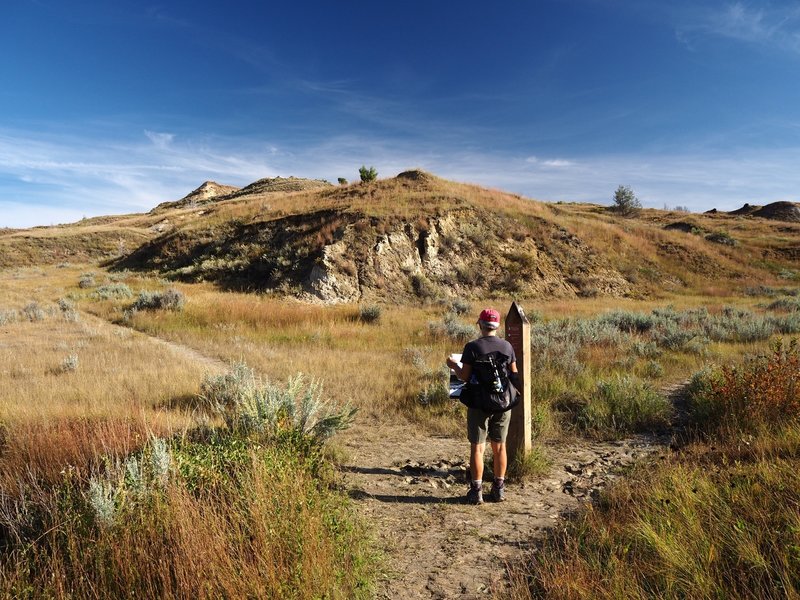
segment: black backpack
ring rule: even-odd
[[[469,382],[464,385],[459,398],[462,403],[469,407],[479,409],[489,413],[504,412],[514,407],[519,401],[519,393],[509,379],[507,366],[511,357],[497,351],[478,356],[472,365],[472,375]]]

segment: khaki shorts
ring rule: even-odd
[[[467,428],[468,438],[471,443],[480,444],[485,443],[488,437],[491,441],[505,443],[509,427],[511,410],[500,413],[487,413],[479,409],[472,408],[468,408],[467,415]]]

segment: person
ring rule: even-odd
[[[493,454],[493,464],[494,478],[490,494],[491,499],[498,502],[505,500],[505,477],[507,465],[506,439],[509,427],[511,410],[489,414],[477,408],[468,407],[467,416],[467,429],[470,446],[470,469],[471,481],[466,500],[473,504],[483,504],[482,482],[483,476],[483,458],[487,436],[490,441]],[[509,358],[506,366],[511,383],[518,384],[516,358],[513,348],[509,342],[497,336],[500,320],[499,312],[491,308],[486,308],[480,314],[477,322],[482,336],[466,344],[462,352],[461,365],[448,356],[446,363],[461,381],[469,382],[473,373],[472,367],[476,359],[482,355],[497,351]]]

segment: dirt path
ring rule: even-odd
[[[81,316],[85,323],[101,328],[103,328],[113,331],[118,331],[123,332],[127,335],[131,335],[140,336],[149,340],[155,344],[167,348],[172,352],[183,358],[203,366],[211,373],[221,373],[227,371],[230,367],[230,365],[219,359],[205,355],[187,346],[173,342],[127,327],[112,323],[102,318],[87,312],[82,311]]]
[[[505,563],[516,557],[539,536],[559,523],[559,519],[589,500],[625,466],[664,447],[670,437],[637,436],[615,442],[593,442],[582,440],[546,448],[553,465],[546,476],[532,483],[507,486],[507,501],[501,504],[487,502],[478,507],[463,503],[468,443],[464,440],[421,435],[410,425],[386,425],[367,427],[362,425],[340,435],[339,441],[347,448],[350,455],[344,470],[344,480],[361,513],[374,527],[388,558],[390,577],[379,585],[377,597],[390,599],[421,598],[482,598],[507,586]]]

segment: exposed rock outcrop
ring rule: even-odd
[[[219,184],[213,181],[206,181],[200,186],[178,201],[161,203],[152,210],[151,213],[162,212],[169,209],[189,207],[197,206],[224,199],[240,189],[236,187]]]

